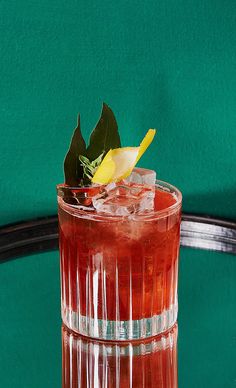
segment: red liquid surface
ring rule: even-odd
[[[177,295],[178,261],[181,210],[178,206],[174,211],[161,215],[156,215],[150,220],[141,219],[129,220],[125,217],[117,220],[105,217],[99,221],[94,219],[89,219],[71,214],[60,204],[59,211],[60,245],[61,259],[61,280],[62,306],[81,315],[106,320],[134,320],[151,317],[162,312],[176,302]],[[155,201],[155,211],[168,208],[177,202],[172,193],[156,190]]]
[[[177,388],[178,384],[177,379],[177,325],[171,331],[159,337],[155,337],[147,341],[137,341],[130,343],[123,344],[119,343],[99,342],[76,335],[68,330],[64,327],[62,329],[62,387],[67,388],[71,387],[75,388],[79,387],[84,388],[88,387],[93,388],[103,387],[112,388],[129,388],[133,387],[138,388]]]

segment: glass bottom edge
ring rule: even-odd
[[[87,317],[73,311],[66,307],[62,307],[62,319],[64,324],[71,330],[83,336],[90,337],[102,340],[109,340],[122,341],[144,339],[158,335],[170,329],[177,321],[178,305],[177,303],[171,305],[159,315],[155,315],[149,318],[143,318],[139,320],[132,320],[120,321],[106,320]]]

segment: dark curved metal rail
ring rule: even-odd
[[[58,249],[58,223],[57,216],[50,216],[4,226],[0,228],[0,262],[4,262],[8,260],[27,255]],[[181,246],[225,252],[236,254],[236,222],[232,221],[205,216],[190,214],[183,214],[181,226]]]

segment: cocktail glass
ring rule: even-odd
[[[145,338],[159,334],[171,328],[176,321],[178,308],[177,295],[179,243],[180,238],[181,203],[182,197],[178,189],[167,183],[158,180],[155,186],[154,211],[132,213],[128,216],[121,216],[98,213],[91,205],[93,197],[102,187],[75,188],[58,185],[57,189],[58,195],[61,277],[61,300],[62,318],[65,325],[72,330],[86,336],[107,340],[128,340]]]

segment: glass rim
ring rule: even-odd
[[[182,194],[180,190],[176,187],[168,182],[161,180],[157,179],[155,182],[155,187],[158,187],[164,191],[170,193],[175,194],[176,202],[170,206],[160,210],[152,211],[145,213],[135,214],[131,214],[132,220],[149,220],[155,218],[161,218],[161,216],[169,215],[169,213],[173,213],[177,209],[181,207],[182,201]],[[79,205],[74,205],[67,203],[63,201],[63,207],[68,209],[72,209],[79,215],[83,216],[88,215],[90,219],[103,220],[121,220],[130,219],[130,216],[123,216],[100,213],[82,210],[80,209]],[[56,187],[58,193],[60,189],[67,189],[71,191],[81,191],[81,193],[87,194],[84,190],[88,188],[94,189],[100,187],[104,187],[107,185],[102,185],[84,186],[80,187],[76,186],[65,186],[65,184],[57,184]],[[94,197],[92,196],[86,195],[79,198],[91,199]]]

